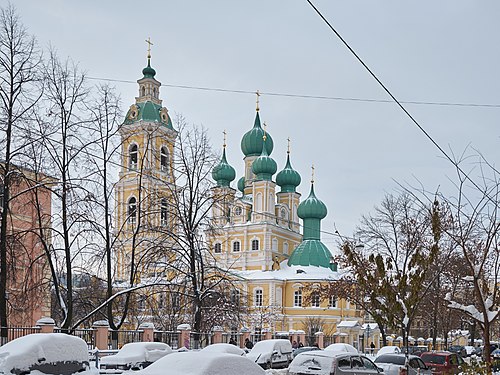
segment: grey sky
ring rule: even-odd
[[[165,84],[196,86],[242,90],[352,98],[389,99],[382,90],[313,11],[305,0],[261,0],[245,1],[215,0],[123,1],[15,0],[15,4],[25,24],[44,47],[51,43],[62,56],[69,56],[92,76],[122,80],[137,80],[146,62],[146,38],[153,40],[152,65],[157,71],[157,79]],[[367,213],[398,185],[393,180],[415,184],[417,177],[431,192],[439,185],[446,189],[448,176],[454,177],[454,168],[394,104],[292,98],[262,95],[260,103],[262,120],[266,122],[275,143],[273,155],[281,171],[285,161],[287,137],[292,138],[292,164],[302,175],[301,194],[308,196],[311,164],[316,164],[316,195],[328,205],[329,213],[321,229],[334,232],[334,224],[342,234],[350,235],[361,215]],[[445,102],[499,104],[500,73],[499,33],[500,1],[431,0],[411,1],[391,0],[340,1],[314,0],[316,5],[393,93],[402,101]],[[161,95],[170,113],[182,113],[189,121],[207,127],[215,147],[222,145],[222,130],[228,130],[228,160],[237,170],[237,179],[242,175],[242,155],[239,144],[244,133],[252,127],[255,114],[255,95],[204,91],[163,87]],[[499,156],[499,108],[416,105],[407,105],[408,109],[444,149],[460,154],[467,145],[478,149],[494,164]],[[135,101],[136,84],[116,83],[125,109]],[[323,235],[324,243],[333,244],[333,236]]]

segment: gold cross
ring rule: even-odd
[[[151,46],[154,44],[150,41],[150,37],[148,37],[148,40],[147,38],[146,43],[148,43],[148,56],[146,57],[151,58]]]
[[[257,97],[256,102],[256,111],[259,111],[259,101],[260,93],[258,89],[256,92]]]
[[[311,167],[312,171],[312,176],[311,183],[314,184],[314,176],[315,170],[314,163]]]
[[[290,154],[290,139],[288,136],[287,140],[288,144],[287,149],[287,154]]]
[[[223,132],[224,137],[223,148],[226,148],[226,137],[227,133],[225,129]]]

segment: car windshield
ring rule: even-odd
[[[390,363],[394,364],[403,365],[405,364],[405,356],[384,355],[383,355],[377,357],[375,361],[377,363]]]
[[[446,357],[441,355],[429,354],[425,354],[421,356],[421,358],[425,363],[440,364],[444,364],[445,362]]]

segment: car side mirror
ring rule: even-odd
[[[273,355],[277,355],[278,353],[277,349],[276,351],[275,349],[273,352]]]

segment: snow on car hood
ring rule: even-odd
[[[161,343],[138,342],[136,343],[129,343],[124,345],[117,354],[103,357],[100,361],[103,364],[123,364],[136,363],[150,361],[152,362],[165,355],[173,352],[169,345]]]
[[[18,338],[0,347],[0,372],[5,374],[10,373],[12,369],[28,370],[31,365],[38,363],[43,357],[43,361],[48,363],[62,361],[89,361],[87,345],[83,340],[77,337],[61,333],[37,333]]]

